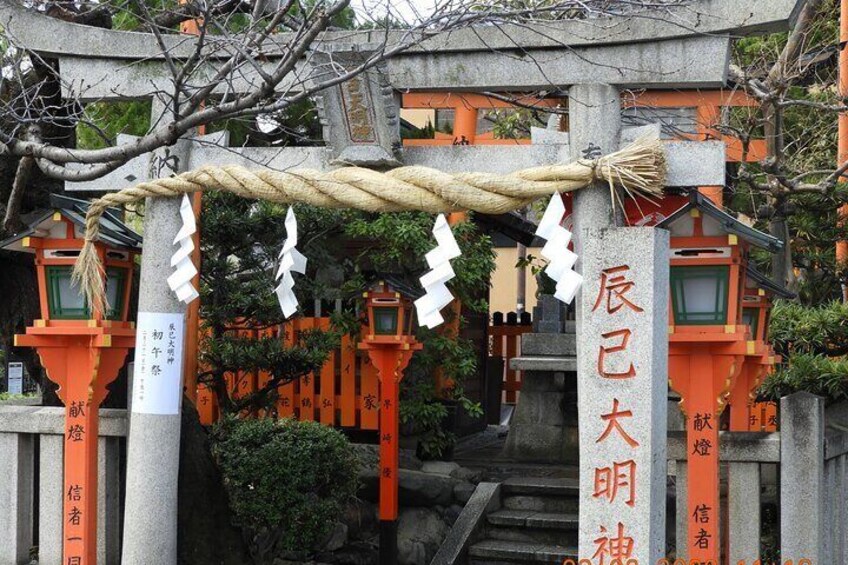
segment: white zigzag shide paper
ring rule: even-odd
[[[279,255],[280,261],[279,267],[275,278],[279,283],[275,290],[280,306],[286,319],[296,312],[298,304],[296,297],[293,291],[294,283],[292,272],[305,273],[307,258],[296,249],[298,240],[296,219],[293,208],[289,207],[287,214],[285,224],[287,238]]]
[[[572,233],[560,225],[565,212],[565,207],[560,194],[554,194],[549,203],[536,231],[536,235],[548,241],[539,254],[549,261],[544,273],[557,283],[555,297],[566,304],[571,303],[577,291],[583,283],[583,276],[573,270],[574,265],[578,259],[577,255],[568,249]]]
[[[171,267],[175,267],[175,271],[168,277],[167,282],[170,288],[176,295],[179,300],[187,304],[198,298],[199,294],[192,282],[198,272],[192,260],[191,255],[195,248],[192,236],[196,231],[195,217],[191,202],[187,194],[184,194],[180,207],[180,215],[183,223],[174,240],[174,245],[179,244],[179,249],[171,256]]]
[[[455,277],[455,273],[450,264],[450,260],[460,256],[461,252],[444,215],[439,213],[432,232],[437,241],[437,246],[425,255],[426,259],[431,270],[419,279],[425,291],[425,295],[415,301],[419,324],[432,329],[443,323],[444,319],[440,313],[441,309],[453,300],[453,296],[444,283]]]

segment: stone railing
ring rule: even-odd
[[[63,446],[65,437],[64,408],[12,405],[0,405],[0,565],[30,564],[37,547],[37,557],[39,565],[62,565],[63,494]],[[100,424],[98,490],[98,564],[115,565],[120,564],[122,477],[127,423],[126,410],[102,409]]]
[[[782,399],[780,406],[780,433],[721,432],[720,459],[727,469],[727,526],[727,563],[754,563],[761,555],[763,503],[770,499],[777,509],[780,557],[782,563],[818,565],[848,563],[848,497],[844,495],[848,479],[848,402],[824,409],[824,399],[807,393],[797,393]],[[676,478],[676,525],[677,557],[685,559],[687,528],[690,513],[687,508],[687,446],[684,432],[670,432],[667,455]]]
[[[726,544],[729,563],[752,563],[761,556],[763,502],[773,501],[778,509],[781,562],[820,564],[848,563],[848,498],[845,494],[848,483],[848,402],[824,408],[824,399],[803,392],[781,399],[779,433],[722,432],[720,458],[727,470],[727,513]],[[29,564],[36,547],[39,564],[62,565],[63,477],[64,410],[60,408],[0,404],[0,565]],[[120,563],[122,479],[127,427],[126,411],[105,409],[101,411],[99,452],[98,563],[109,565]],[[676,522],[677,558],[685,558],[687,522],[687,445],[684,432],[670,431],[668,439],[668,458],[676,483]]]

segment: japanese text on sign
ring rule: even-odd
[[[182,366],[184,335],[184,315],[140,312],[137,325],[135,368],[133,379],[132,411],[140,413],[175,415],[179,413],[182,391]]]

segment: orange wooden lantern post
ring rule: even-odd
[[[392,291],[386,283],[380,282],[377,289],[364,293],[369,323],[369,328],[358,348],[367,351],[373,365],[377,369],[380,386],[380,414],[379,437],[380,452],[379,491],[380,542],[380,563],[384,565],[395,564],[397,560],[398,477],[399,461],[399,384],[413,353],[423,347],[412,335],[412,302],[398,292]]]
[[[743,367],[746,355],[755,350],[748,326],[742,323],[742,299],[747,271],[749,249],[752,244],[774,251],[780,250],[781,242],[742,223],[717,207],[703,195],[693,191],[689,203],[658,225],[671,231],[671,298],[669,344],[669,375],[671,387],[681,395],[681,407],[686,417],[688,468],[688,529],[686,543],[679,546],[679,555],[698,562],[719,563],[720,554],[719,525],[719,420]]]
[[[135,327],[128,319],[135,256],[140,252],[141,237],[123,224],[114,212],[107,212],[101,221],[100,238],[96,246],[105,267],[106,285],[109,308],[104,317],[92,318],[88,306],[71,281],[71,270],[83,245],[84,220],[88,202],[53,196],[53,211],[43,216],[22,233],[0,243],[0,249],[34,253],[38,279],[41,316],[24,334],[15,336],[15,346],[35,347],[49,379],[59,385],[58,395],[65,405],[63,518],[63,565],[95,565],[97,557],[97,529],[99,408],[107,393],[107,386],[116,378],[135,339]]]
[[[755,403],[754,393],[779,360],[768,341],[768,331],[769,315],[772,304],[772,295],[784,298],[794,298],[793,294],[749,266],[747,270],[743,300],[742,321],[748,326],[751,338],[742,370],[729,399],[730,408],[729,431],[772,431],[776,430],[775,422],[770,422],[769,412],[774,412],[774,405],[770,403]]]

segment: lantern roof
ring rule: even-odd
[[[689,202],[662,221],[656,227],[672,230],[674,236],[675,229],[685,229],[686,223],[690,221],[692,210],[698,210],[705,219],[711,220],[709,226],[704,225],[705,232],[709,229],[718,230],[724,233],[735,235],[751,244],[775,253],[781,250],[784,244],[781,240],[758,230],[741,221],[717,206],[710,200],[694,189],[689,195]],[[681,235],[692,236],[691,232]]]
[[[423,288],[419,285],[410,285],[399,276],[389,274],[371,279],[365,287],[372,291],[379,283],[386,283],[390,292],[397,292],[406,298],[411,300],[415,300],[424,296],[425,292]]]
[[[544,240],[536,237],[535,233],[538,227],[535,222],[525,218],[516,212],[508,212],[503,214],[488,215],[484,214],[475,214],[475,220],[490,232],[501,235],[515,242],[530,247],[544,245]]]
[[[797,295],[791,291],[769,278],[765,275],[754,268],[749,264],[746,269],[746,274],[749,279],[753,281],[754,285],[780,298],[789,299],[794,299]]]
[[[22,231],[7,239],[0,241],[0,249],[22,252],[34,252],[34,250],[23,245],[23,239],[27,237],[49,237],[57,239],[66,239],[64,230],[56,229],[65,224],[56,214],[71,222],[75,227],[73,237],[82,239],[84,235],[86,214],[90,205],[90,201],[53,194],[50,201],[51,208],[39,215]],[[109,207],[100,219],[100,227],[98,241],[111,248],[141,251],[143,237],[127,226],[120,218],[120,210]]]

